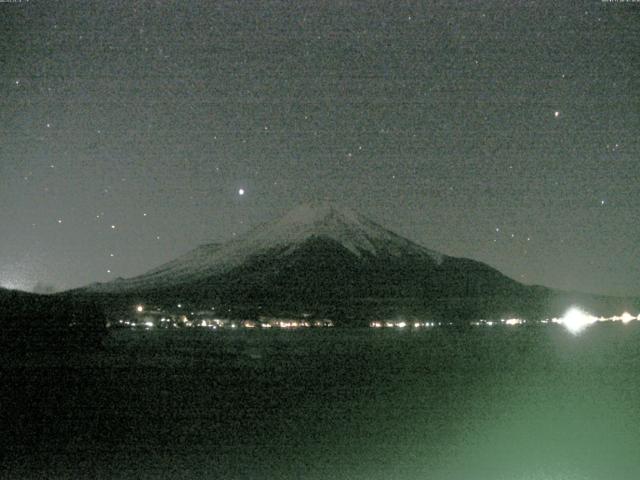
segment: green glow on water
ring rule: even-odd
[[[83,478],[79,458],[100,478],[174,478],[303,479],[564,480],[638,479],[640,469],[640,326],[597,324],[575,336],[561,327],[478,329],[463,332],[450,329],[412,331],[353,330],[274,332],[235,331],[222,334],[205,331],[119,332],[93,360],[50,358],[41,367],[75,372],[74,397],[58,410],[60,431],[72,432],[62,440],[54,435],[38,449],[9,463],[15,478],[35,476],[18,465],[43,465],[51,478]],[[63,445],[56,450],[46,450],[50,444]]]

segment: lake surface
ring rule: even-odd
[[[468,331],[442,327],[424,331],[312,329],[293,331],[119,331],[112,334],[103,351],[89,354],[38,355],[25,359],[6,357],[2,365],[2,478],[102,479],[157,478],[186,479],[428,479],[511,480],[636,479],[640,477],[640,325],[598,324],[575,336],[558,326],[477,328]]]

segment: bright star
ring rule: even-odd
[[[243,195],[245,194],[245,190],[241,188],[238,190],[238,194],[242,196]]]

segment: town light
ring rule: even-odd
[[[621,317],[621,321],[625,324],[629,323],[630,321],[635,320],[635,317],[634,317],[627,312],[624,312]]]
[[[569,310],[564,316],[561,320],[561,322],[571,333],[575,335],[579,333],[594,322],[596,319],[579,309],[574,307]]]

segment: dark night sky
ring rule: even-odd
[[[576,290],[640,295],[640,165],[640,3],[529,1],[191,1],[25,1],[0,5],[0,286],[32,290],[37,283],[59,289],[138,274],[205,242],[226,240],[305,201],[327,196],[426,246],[448,254],[479,259],[524,282]]]

